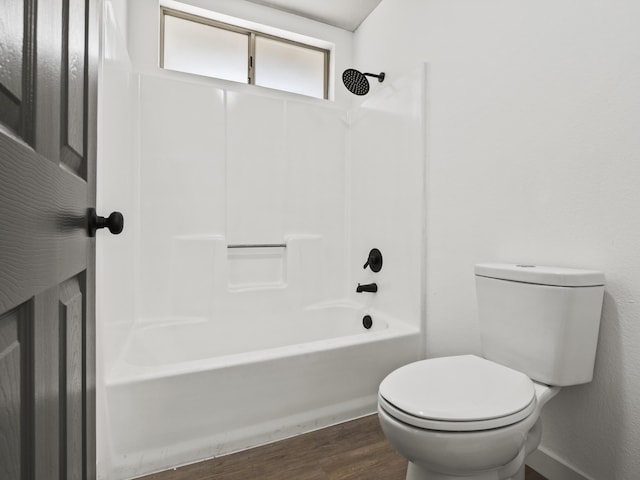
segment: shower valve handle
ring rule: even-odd
[[[382,255],[379,249],[373,248],[370,252],[367,260],[363,267],[363,269],[370,267],[373,272],[378,272],[381,270],[383,262]]]

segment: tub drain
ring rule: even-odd
[[[365,329],[370,329],[372,326],[373,320],[372,322],[372,317],[369,315],[365,315],[362,320],[363,325]]]

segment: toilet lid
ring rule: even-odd
[[[389,374],[381,383],[379,389],[379,405],[389,414],[404,422],[424,428],[451,431],[483,430],[512,424],[529,416],[536,406],[534,384],[527,375],[491,361],[472,355],[466,355],[423,360],[406,365]]]

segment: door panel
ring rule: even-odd
[[[0,43],[2,46],[2,55],[0,55],[0,82],[3,86],[16,100],[20,101],[22,97],[22,63],[23,57],[22,52],[24,33],[24,5],[22,1],[6,0],[0,0],[0,10],[4,12],[3,19],[0,31]]]
[[[87,235],[87,210],[95,206],[96,76],[98,19],[101,3],[93,0],[0,0],[0,478],[8,480],[56,480],[95,479],[95,322],[94,306],[95,286],[95,242]]]
[[[84,279],[81,275],[73,278],[61,285],[59,299],[59,323],[61,331],[61,373],[65,381],[61,381],[61,386],[66,386],[60,396],[62,404],[62,415],[65,421],[63,427],[62,444],[66,444],[67,448],[66,457],[66,475],[62,477],[71,480],[81,480],[83,468],[83,416],[77,413],[84,410],[83,388],[83,293]]]
[[[84,163],[84,113],[85,97],[84,93],[85,51],[84,45],[85,31],[85,9],[84,0],[64,0],[63,29],[62,91],[63,95],[62,110],[63,118],[62,122],[63,136],[62,160],[66,166],[81,177],[86,178],[86,170]]]
[[[23,59],[24,19],[24,1],[0,0],[0,39],[0,121],[13,131],[19,132],[20,126],[20,110],[22,99],[22,85],[23,77],[22,73]]]
[[[52,480],[83,479],[83,419],[82,412],[84,408],[83,384],[84,288],[85,282],[84,275],[78,275],[36,296],[34,300],[33,334],[34,346],[35,426],[35,479]],[[59,359],[55,363],[50,359]]]
[[[13,479],[21,478],[21,442],[22,438],[21,431],[21,397],[22,381],[21,374],[22,352],[19,335],[20,309],[15,309],[0,317],[0,403],[4,408],[0,409],[0,431],[2,435],[0,439],[0,478]]]
[[[35,117],[36,121],[35,148],[42,156],[57,164],[60,158],[61,142],[60,136],[48,134],[52,125],[58,125],[61,121],[61,111],[60,106],[62,98],[61,86],[62,82],[61,64],[62,40],[63,34],[61,13],[63,4],[63,0],[38,1],[38,21],[37,30],[38,60],[37,65],[39,77],[46,78],[47,82],[40,82],[35,100],[36,108]]]
[[[60,480],[62,442],[59,442],[60,436],[60,382],[63,381],[60,374],[61,345],[59,320],[53,307],[57,305],[57,286],[38,295],[34,300],[33,316],[30,320],[30,325],[33,333],[32,337],[34,344],[34,369],[36,373],[34,381],[34,396],[35,400],[34,411],[35,418],[34,423],[34,450],[40,454],[40,461],[36,463],[35,478],[39,479],[48,478],[52,480]]]

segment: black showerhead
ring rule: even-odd
[[[343,72],[342,79],[345,87],[354,94],[361,96],[368,93],[370,87],[366,76],[377,77],[379,82],[383,82],[386,74],[382,71],[380,74],[362,73],[354,69],[348,69]]]

